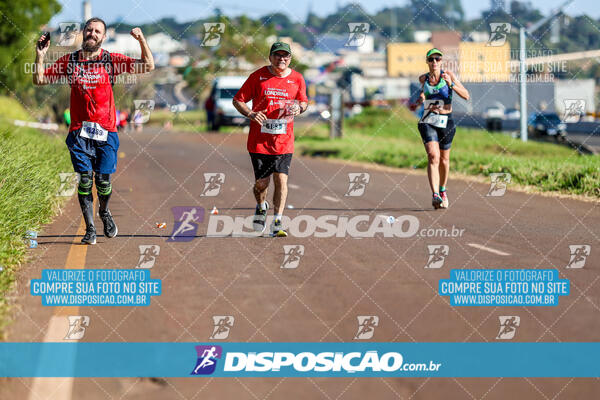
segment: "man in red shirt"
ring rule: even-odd
[[[233,104],[240,113],[251,120],[247,144],[255,175],[254,193],[257,203],[254,220],[254,230],[264,233],[268,206],[266,197],[271,175],[273,176],[275,190],[273,197],[275,215],[271,228],[273,236],[286,237],[287,233],[283,228],[281,222],[287,195],[287,182],[294,146],[293,120],[295,116],[307,110],[308,103],[305,81],[301,74],[289,68],[292,54],[289,44],[282,42],[276,42],[271,46],[269,59],[272,65],[263,67],[252,73],[234,97]],[[252,100],[252,110],[245,104]]]
[[[153,57],[144,36],[139,28],[134,28],[130,33],[140,44],[142,58],[137,60],[118,53],[110,53],[100,48],[106,37],[106,24],[101,18],[91,18],[85,23],[81,50],[63,56],[45,70],[43,66],[45,56],[50,44],[49,39],[44,35],[40,38],[36,47],[36,64],[33,75],[33,84],[38,85],[61,82],[71,84],[70,108],[71,112],[71,123],[66,142],[69,149],[74,170],[79,174],[78,197],[86,225],[86,233],[81,242],[85,244],[96,244],[96,231],[93,219],[93,205],[92,188],[94,171],[99,204],[99,214],[104,226],[104,233],[107,238],[116,237],[118,230],[108,206],[112,190],[110,175],[116,171],[117,153],[119,142],[116,126],[116,115],[113,89],[114,77],[122,73],[145,73],[154,69]]]

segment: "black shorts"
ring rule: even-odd
[[[418,123],[418,129],[422,137],[423,143],[427,143],[433,141],[438,142],[441,150],[446,150],[450,149],[453,139],[455,135],[456,129],[453,119],[449,116],[446,128],[438,128],[426,123]]]
[[[256,180],[268,177],[274,172],[281,173],[288,175],[292,159],[292,153],[274,155],[255,153],[249,153],[252,163]]]

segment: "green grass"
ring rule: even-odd
[[[148,122],[149,125],[158,125],[163,126],[168,121],[172,121],[174,131],[193,133],[201,133],[207,131],[206,112],[203,110],[192,110],[176,114],[168,110],[161,110],[153,111]],[[241,130],[240,128],[233,126],[222,126],[219,131],[227,133],[232,132],[237,132]]]
[[[526,143],[506,135],[490,133],[484,130],[476,129],[457,128],[451,154],[451,170],[471,175],[487,176],[495,172],[509,172],[514,183],[533,186],[540,190],[582,195],[598,199],[600,195],[600,158],[596,156],[581,156],[576,151],[566,147],[553,144],[530,141]],[[310,155],[324,154],[331,157],[357,161],[372,162],[394,167],[425,169],[427,165],[426,154],[417,127],[417,120],[406,108],[401,107],[390,110],[367,108],[360,114],[344,122],[344,138],[329,141],[327,128],[323,125],[314,126],[305,133],[298,129],[297,150]]]
[[[0,265],[3,269],[0,273],[0,338],[4,327],[8,322],[9,305],[6,298],[14,281],[17,269],[25,260],[27,246],[23,238],[27,230],[39,231],[44,224],[50,222],[62,199],[56,197],[59,185],[59,172],[68,172],[72,171],[68,153],[64,141],[64,137],[54,137],[29,128],[16,127],[9,122],[11,118],[32,120],[19,103],[9,98],[0,97],[0,106],[4,112],[0,121]]]
[[[2,114],[0,114],[0,121],[12,122],[12,120],[17,119],[27,121],[33,121],[32,117],[28,113],[26,109],[16,100],[12,98],[0,96],[0,109],[2,110]]]
[[[167,121],[172,121],[173,131],[192,133],[199,133],[207,131],[206,112],[203,110],[193,110],[175,114],[168,110],[157,110],[152,113],[148,124],[163,126]]]

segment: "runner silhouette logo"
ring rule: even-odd
[[[63,197],[69,197],[75,194],[77,187],[79,175],[73,172],[67,172],[65,173],[59,173],[60,184],[58,192],[58,196]]]
[[[508,184],[510,183],[512,178],[510,173],[491,173],[490,176],[491,183],[487,194],[485,195],[488,197],[503,197],[507,189]]]
[[[149,122],[151,112],[155,109],[155,101],[147,99],[134,99],[134,110],[135,108],[134,117],[134,121],[141,124]]]
[[[160,253],[160,246],[156,245],[139,245],[140,256],[139,257],[138,264],[136,268],[148,269],[153,267],[157,257]]]
[[[188,242],[193,240],[196,236],[199,224],[203,221],[204,215],[204,208],[198,207],[182,206],[184,207],[173,207],[172,210],[174,218],[173,230],[170,236],[167,240],[169,242]]]
[[[89,327],[90,321],[90,316],[68,316],[69,328],[64,340],[79,340],[84,337],[86,328]]]
[[[347,192],[346,191],[345,196],[358,197],[363,195],[368,184],[370,180],[370,174],[365,172],[360,173],[348,173],[349,184]]]
[[[283,245],[284,253],[284,259],[281,265],[281,269],[294,269],[298,267],[302,256],[304,255],[305,249],[303,245]]]
[[[510,340],[514,338],[517,329],[520,325],[520,316],[499,316],[500,324],[499,332],[496,339],[503,340]]]
[[[225,173],[203,173],[205,181],[204,188],[200,196],[213,197],[218,195],[224,182],[225,178]]]
[[[211,47],[216,46],[220,43],[221,36],[225,31],[225,23],[204,23],[204,27],[205,31],[203,39],[201,46]]]
[[[357,316],[358,322],[358,329],[356,334],[354,338],[356,340],[367,340],[372,338],[374,333],[375,327],[378,327],[379,317],[377,316]]]
[[[433,269],[437,269],[442,267],[444,263],[445,259],[449,253],[449,245],[427,245],[428,251],[428,260],[424,268]]]
[[[586,111],[586,101],[583,99],[563,99],[564,107],[563,123],[576,123],[580,121],[581,117],[585,115]]]
[[[59,34],[57,42],[57,46],[62,46],[64,47],[69,46],[73,46],[75,43],[75,41],[80,32],[80,24],[77,22],[64,22],[59,24]]]
[[[362,22],[348,22],[349,32],[349,37],[344,46],[351,47],[358,47],[362,46],[365,42],[368,33],[370,29],[370,24]]]
[[[203,345],[195,346],[198,357],[196,365],[191,375],[208,375],[213,374],[217,366],[218,361],[222,356],[222,347],[217,345],[211,346]]]
[[[507,37],[510,32],[512,27],[510,23],[506,22],[495,22],[490,24],[490,37],[487,43],[487,46],[491,46],[495,47],[504,45],[507,39]]]
[[[570,269],[578,269],[583,268],[586,262],[587,256],[589,256],[591,251],[591,245],[569,245],[570,251],[570,258],[569,262],[566,267]]]
[[[214,340],[223,340],[228,338],[230,331],[233,326],[235,320],[233,316],[212,316],[214,325],[213,332],[209,339]]]

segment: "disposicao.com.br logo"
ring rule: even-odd
[[[459,237],[463,235],[465,229],[451,228],[421,228],[418,218],[412,215],[403,215],[396,217],[381,215],[358,215],[354,216],[340,215],[327,215],[315,216],[303,214],[292,217],[283,216],[282,225],[289,232],[290,236],[302,238],[312,236],[322,238],[338,237],[372,238],[378,235],[385,237],[408,238],[416,236],[429,237]],[[210,215],[206,233],[207,237],[237,236],[241,237],[260,236],[264,233],[253,231],[253,216]],[[270,226],[273,216],[268,216],[266,224]]]
[[[287,352],[227,352],[219,357],[224,357],[222,370],[216,374],[243,376],[247,373],[254,375],[258,373],[281,373],[286,376],[297,376],[318,374],[329,375],[364,373],[364,374],[414,372],[439,372],[441,364],[431,360],[423,363],[405,363],[402,354],[395,352],[383,352],[375,350],[365,351],[335,352],[331,351],[315,352],[306,351],[297,353]],[[205,358],[200,357],[195,369]]]

